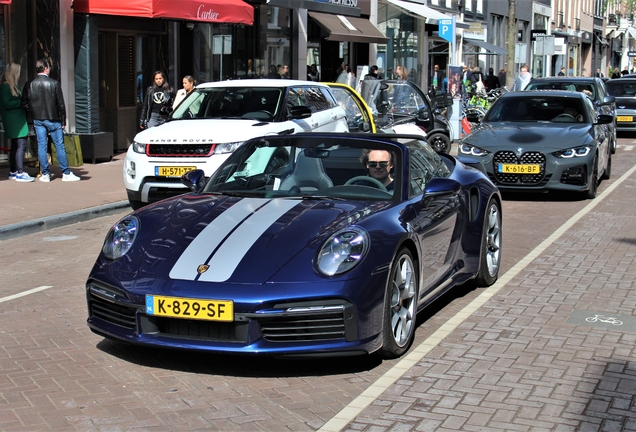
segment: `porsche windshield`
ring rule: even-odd
[[[272,198],[279,197],[298,197],[308,199],[338,198],[343,199],[376,200],[390,200],[399,186],[395,178],[399,179],[401,171],[399,152],[401,148],[387,144],[355,140],[343,142],[334,138],[325,139],[266,137],[247,143],[239,148],[219,169],[210,179],[203,192]]]
[[[268,87],[214,87],[212,88],[196,88],[176,109],[171,116],[172,120],[179,119],[208,119],[231,118],[250,118],[259,120],[270,121],[276,116],[280,109],[281,102],[283,98],[283,89]]]

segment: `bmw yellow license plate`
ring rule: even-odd
[[[540,165],[536,164],[498,164],[497,169],[499,173],[510,174],[538,174],[541,172]]]
[[[197,168],[193,166],[156,166],[155,169],[155,175],[161,177],[180,177],[184,174]]]
[[[234,317],[233,306],[233,301],[171,297],[152,295],[146,295],[146,314],[156,316],[214,321],[219,321],[232,322]]]
[[[618,122],[632,122],[633,120],[633,116],[617,116],[616,118]]]

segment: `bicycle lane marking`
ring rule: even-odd
[[[45,290],[53,287],[51,286],[42,286],[35,288],[25,291],[12,295],[0,298],[0,303],[1,303],[12,300]]]
[[[621,184],[636,172],[636,166],[634,166],[576,214],[558,228],[547,238],[501,277],[491,287],[487,288],[475,299],[445,323],[429,337],[412,350],[401,360],[322,426],[318,431],[325,432],[331,432],[340,431],[386,390],[421,360],[466,319],[482,306],[502,288],[584,216],[590,212]]]

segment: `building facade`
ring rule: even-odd
[[[334,81],[342,64],[348,64],[359,79],[369,65],[378,65],[383,77],[393,77],[396,65],[404,65],[409,72],[408,79],[429,90],[435,64],[444,72],[451,65],[479,66],[482,71],[507,69],[515,72],[521,64],[529,64],[534,76],[554,75],[564,66],[568,75],[593,75],[598,68],[607,77],[611,69],[630,70],[636,66],[636,37],[633,16],[620,9],[607,10],[607,0],[516,0],[514,64],[508,66],[507,45],[509,13],[507,1],[465,0],[185,0],[178,2],[155,2],[148,0],[0,0],[2,46],[0,54],[0,67],[14,61],[22,65],[21,85],[34,75],[35,61],[44,57],[52,61],[52,77],[61,81],[67,103],[69,130],[80,133],[112,132],[114,152],[125,151],[137,132],[140,104],[156,70],[163,71],[172,85],[179,88],[183,76],[192,75],[200,82],[273,76],[281,65],[289,65],[291,78],[307,79],[310,66],[315,63],[322,81]],[[175,5],[154,11],[153,4]],[[452,35],[447,34],[452,22]]]

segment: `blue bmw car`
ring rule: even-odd
[[[109,232],[86,284],[89,328],[105,338],[141,345],[222,353],[284,356],[360,355],[377,352],[385,358],[395,358],[406,352],[414,339],[417,312],[454,287],[473,279],[476,286],[489,286],[497,280],[501,259],[502,217],[500,192],[485,175],[447,155],[438,154],[420,137],[383,134],[310,134],[264,136],[244,143],[208,180],[200,169],[186,173],[181,179],[193,192],[152,204],[122,218]]]

